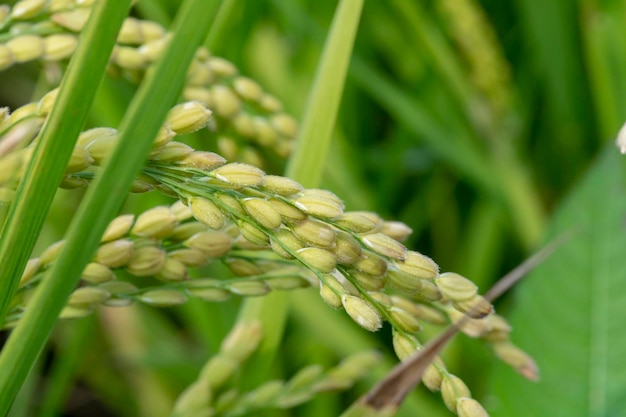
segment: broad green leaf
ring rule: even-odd
[[[513,336],[515,342],[534,356],[541,370],[541,380],[537,383],[525,381],[503,365],[497,367],[492,383],[496,400],[493,405],[492,416],[552,417],[556,416],[579,417],[623,416],[626,408],[626,397],[623,393],[626,382],[626,334],[622,323],[626,315],[626,264],[624,254],[626,246],[626,177],[625,162],[613,147],[601,158],[566,201],[553,220],[550,230],[554,236],[569,230],[574,233],[573,237],[521,284],[516,295],[513,313],[510,318],[515,330]]]

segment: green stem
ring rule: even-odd
[[[297,141],[296,148],[288,163],[286,176],[301,182],[304,186],[309,188],[318,186],[321,179],[336,119],[354,41],[364,0],[342,0],[337,8],[318,68],[300,132]],[[275,293],[260,299],[246,300],[240,312],[239,321],[247,322],[260,319],[263,325],[264,338],[258,352],[250,361],[250,369],[255,369],[256,375],[263,378],[268,372],[276,355],[284,329],[288,306],[287,294]],[[252,377],[250,383],[254,383]]]
[[[233,14],[236,10],[237,0],[223,0],[218,11],[213,24],[203,45],[213,54],[221,53],[219,47],[221,45],[225,44],[224,39],[224,35],[232,21]]]
[[[306,187],[311,188],[319,185],[322,175],[339,107],[354,41],[363,4],[363,0],[342,0],[336,12],[331,29],[317,72],[294,152],[289,160],[285,176],[298,180]]]

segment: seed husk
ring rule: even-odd
[[[263,230],[252,224],[245,221],[238,221],[237,224],[242,236],[249,242],[253,245],[263,247],[268,246],[270,242],[269,237]]]
[[[135,224],[131,230],[131,234],[141,237],[162,238],[169,236],[178,224],[176,217],[172,212],[169,207],[163,206],[158,206],[146,211],[137,217]]]
[[[112,61],[121,67],[127,69],[142,69],[146,67],[148,63],[148,61],[143,54],[136,49],[137,48],[116,45],[112,53],[111,57]]]
[[[56,242],[51,245],[40,255],[39,259],[43,265],[47,265],[53,262],[59,255],[66,241],[62,240],[57,242]]]
[[[39,258],[31,258],[27,263],[23,273],[20,279],[19,286],[20,287],[24,286],[29,281],[33,278],[43,264]]]
[[[188,271],[186,265],[180,261],[170,256],[167,256],[164,263],[162,269],[154,276],[159,280],[176,282],[186,280],[188,277]]]
[[[59,315],[59,319],[76,319],[85,317],[89,315],[93,312],[93,307],[85,307],[65,306]]]
[[[211,88],[211,93],[213,100],[214,109],[217,115],[223,118],[228,119],[232,118],[240,112],[242,103],[241,101],[232,90],[227,87],[220,85],[216,85]]]
[[[212,259],[226,255],[232,248],[233,240],[231,236],[224,232],[212,231],[206,231],[204,232],[196,233],[184,242],[184,245],[190,248],[197,249],[203,252]]]
[[[252,276],[261,274],[263,272],[259,266],[254,263],[244,259],[227,259],[226,263],[228,267],[235,275],[240,276]]]
[[[46,37],[44,40],[44,52],[43,59],[50,61],[58,61],[67,58],[73,54],[78,44],[78,40],[76,36],[71,34],[54,34]]]
[[[402,261],[406,259],[407,255],[407,248],[399,242],[388,236],[382,233],[374,233],[366,235],[362,238],[362,242],[373,251],[379,254],[393,259]]]
[[[500,343],[496,343],[493,345],[494,351],[501,360],[511,366],[519,373],[526,378],[532,381],[537,381],[539,378],[539,370],[534,360],[525,352],[513,344],[507,341]]]
[[[324,274],[324,281],[320,281],[319,284],[320,295],[324,302],[333,308],[338,309],[342,307],[341,295],[347,293],[341,284],[333,275],[329,274]]]
[[[19,63],[36,59],[43,55],[44,51],[44,44],[41,37],[34,35],[19,35],[5,43],[6,47],[10,50],[14,60]]]
[[[263,330],[260,323],[257,320],[249,323],[236,325],[222,342],[220,349],[222,355],[241,361],[246,360],[258,347],[263,335]]]
[[[407,294],[413,294],[419,292],[423,287],[424,280],[413,275],[404,272],[398,269],[394,264],[390,264],[387,272],[386,279],[388,284],[395,289]]]
[[[421,328],[420,322],[416,316],[403,309],[394,306],[387,310],[394,324],[400,329],[408,333],[414,333],[418,332]]]
[[[397,269],[417,278],[428,279],[433,279],[437,277],[439,273],[438,265],[430,258],[416,251],[407,251],[404,261],[396,261],[394,264]]]
[[[287,197],[300,192],[303,190],[303,186],[299,183],[289,178],[273,175],[266,175],[263,179],[261,186],[271,192],[283,196]]]
[[[67,304],[76,307],[89,307],[102,302],[111,297],[111,293],[101,288],[87,286],[89,287],[82,287],[77,289],[72,293],[68,299]]]
[[[453,306],[458,310],[462,312],[475,319],[480,319],[485,317],[491,314],[494,310],[492,304],[483,297],[479,295],[475,295],[475,296],[468,300],[458,301],[453,301]]]
[[[362,288],[367,291],[378,291],[383,289],[385,285],[385,282],[382,276],[375,276],[365,273],[356,271],[352,271],[350,274],[353,279],[355,279]]]
[[[489,417],[489,415],[479,402],[471,398],[463,397],[457,401],[456,413],[460,417]]]
[[[307,218],[307,215],[299,209],[293,205],[282,200],[275,198],[270,198],[268,201],[273,207],[281,216],[286,223],[296,223],[303,220]]]
[[[282,225],[282,217],[267,200],[259,198],[247,198],[243,200],[243,205],[247,212],[251,216],[264,227],[268,229],[275,229]]]
[[[297,135],[298,125],[295,119],[283,113],[282,113],[271,116],[270,122],[275,129],[276,129],[278,133],[288,138],[293,138]]]
[[[268,279],[264,282],[273,290],[290,290],[300,288],[307,287],[311,284],[307,280],[299,276],[295,276],[288,277],[281,277]]]
[[[115,277],[114,273],[107,267],[101,264],[94,262],[90,262],[92,263],[87,264],[81,275],[81,280],[91,283],[96,284],[103,283],[114,279]]]
[[[11,10],[11,17],[16,20],[29,19],[35,16],[44,8],[46,1],[44,0],[23,0],[15,3]]]
[[[338,225],[354,233],[364,233],[371,232],[377,228],[377,226],[383,221],[374,213],[359,211],[345,213],[334,220]]]
[[[212,171],[216,178],[222,181],[239,186],[254,186],[260,184],[263,179],[264,173],[262,170],[251,165],[239,163],[232,163],[221,166]]]
[[[225,164],[226,160],[222,156],[217,154],[218,153],[203,151],[196,151],[176,161],[177,164],[188,167],[193,168],[204,170],[212,170],[221,166]]]
[[[163,162],[177,162],[193,154],[194,149],[184,143],[175,141],[171,141],[155,149],[150,153],[149,157],[151,160]]]
[[[412,356],[416,351],[416,347],[413,342],[414,336],[409,335],[405,333],[401,333],[394,329],[393,328],[392,335],[392,340],[394,351],[400,360],[404,361]]]
[[[400,242],[404,241],[412,233],[412,229],[403,222],[395,221],[384,221],[380,229],[380,233],[382,233]]]
[[[362,251],[361,247],[356,239],[349,234],[342,231],[337,231],[336,236],[334,252],[337,258],[338,264],[351,265],[361,258]]]
[[[298,257],[314,269],[323,273],[330,273],[335,269],[336,263],[336,257],[330,252],[320,248],[312,247],[300,249],[297,253]]]
[[[168,113],[166,121],[172,129],[175,132],[180,135],[194,132],[202,128],[207,126],[212,115],[212,111],[207,108],[205,104],[199,101],[190,101],[178,105],[172,108]]]
[[[201,232],[209,230],[206,225],[202,223],[193,221],[186,223],[177,226],[169,237],[170,240],[177,241],[183,241],[187,239],[195,234]]]
[[[453,301],[462,301],[469,300],[476,296],[478,288],[473,282],[458,274],[449,272],[440,275],[439,277],[435,279],[435,283],[443,295]]]
[[[135,216],[130,214],[122,215],[117,217],[110,222],[101,239],[101,242],[107,242],[121,238],[127,234],[130,230],[134,222]]]
[[[217,74],[222,77],[229,77],[233,76],[237,74],[237,69],[232,63],[225,59],[220,57],[211,57],[207,63],[208,67]]]
[[[441,392],[442,398],[447,408],[452,411],[456,411],[457,402],[460,398],[467,397],[471,397],[471,393],[465,383],[461,379],[456,376],[448,373],[444,378],[441,385]]]
[[[327,193],[329,194],[318,192],[324,190],[314,190],[318,193],[306,192],[312,190],[306,190],[293,200],[295,205],[307,214],[317,217],[329,219],[333,219],[342,215],[344,206],[342,201],[337,198],[332,193]],[[332,194],[332,196],[327,195]]]
[[[219,230],[223,228],[226,222],[225,216],[221,209],[214,203],[206,198],[194,196],[188,199],[188,206],[195,218],[213,230]]]
[[[291,227],[295,235],[304,242],[313,245],[327,248],[333,246],[335,239],[335,233],[330,227],[323,223],[312,219],[307,219]]]
[[[244,99],[250,101],[259,101],[263,94],[263,91],[258,83],[246,77],[238,77],[233,81],[233,86],[236,92]]]
[[[375,276],[382,276],[386,274],[387,268],[387,262],[380,256],[368,251],[364,250],[361,255],[360,259],[354,263],[354,268],[362,272]]]
[[[273,251],[280,256],[286,259],[292,259],[295,257],[291,254],[295,252],[304,247],[304,244],[290,231],[286,229],[281,229],[274,232],[270,240],[271,247]],[[283,248],[286,247],[287,249]]]
[[[204,265],[208,263],[211,257],[205,252],[198,249],[188,248],[185,249],[181,249],[175,250],[169,253],[169,257],[179,261],[185,265],[191,267],[195,267]]]
[[[426,387],[430,390],[434,392],[440,391],[443,380],[443,377],[441,373],[434,364],[430,364],[426,368],[422,377],[422,381]]]
[[[108,242],[100,246],[94,259],[98,263],[111,268],[117,268],[126,265],[132,257],[134,249],[134,246],[132,241],[125,239],[119,239],[114,241]]]
[[[136,298],[140,301],[146,304],[159,307],[171,307],[185,303],[187,301],[187,297],[180,292],[176,290],[168,289],[155,289],[157,290],[146,291]]]
[[[262,281],[246,281],[234,283],[229,285],[228,288],[232,293],[242,296],[260,296],[265,295],[270,292],[270,288]]]
[[[221,302],[226,300],[231,297],[231,292],[218,288],[191,288],[187,289],[187,293],[192,296],[210,302]]]
[[[163,250],[154,246],[145,246],[135,250],[133,256],[126,267],[126,268],[132,275],[139,276],[152,276],[160,272],[164,265],[165,264],[166,254]]]
[[[382,320],[377,310],[368,302],[358,297],[346,294],[341,297],[342,304],[350,317],[359,325],[369,331],[376,331],[382,327]]]

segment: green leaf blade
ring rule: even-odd
[[[32,159],[17,192],[17,197],[10,210],[5,227],[0,237],[0,324],[4,321],[5,315],[25,265],[35,245],[36,240],[73,150],[75,141],[83,125],[97,89],[103,76],[109,56],[115,41],[117,32],[127,14],[130,2],[126,0],[120,0],[97,6],[90,21],[80,39],[80,43],[73,58],[70,63],[67,74],[60,88],[56,103],[46,124],[42,131]]]
[[[492,416],[562,416],[583,417],[618,416],[626,407],[626,401],[620,389],[626,382],[626,361],[623,356],[626,345],[626,334],[623,330],[623,319],[626,315],[626,268],[623,251],[626,246],[626,185],[624,179],[624,162],[613,148],[604,156],[556,215],[551,228],[553,236],[569,229],[575,231],[575,237],[561,248],[521,285],[517,295],[516,308],[511,318],[516,342],[534,356],[541,370],[541,381],[536,384],[522,380],[503,366],[499,367],[492,382],[499,405]]]
[[[330,32],[325,43],[323,53],[317,68],[314,84],[310,94],[303,122],[299,132],[295,149],[289,160],[285,175],[310,188],[319,186],[326,162],[346,77],[363,5],[363,0],[343,0],[337,5]],[[240,312],[239,320],[245,322],[260,319],[264,330],[264,339],[250,367],[256,371],[255,375],[260,379],[265,378],[278,350],[278,345],[283,335],[289,300],[286,294],[274,293],[266,297],[246,300]],[[309,298],[316,296],[309,293],[297,299]],[[248,377],[249,384],[256,380]]]
[[[307,187],[316,187],[321,180],[333,130],[337,116],[355,37],[364,0],[343,0],[338,6],[324,51],[320,61],[313,87],[307,106],[295,149],[288,162],[286,175],[300,182]]]
[[[208,9],[205,0],[188,0],[181,6],[174,28],[174,34],[165,52],[141,86],[121,124],[119,143],[100,174],[89,189],[70,227],[63,250],[34,294],[22,319],[9,338],[0,355],[0,415],[4,415],[44,345],[68,296],[78,283],[81,272],[97,248],[98,242],[110,220],[119,208],[150,149],[153,141],[169,109],[177,98],[184,82],[184,76],[198,47],[205,36],[213,16],[213,8]]]

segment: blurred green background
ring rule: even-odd
[[[620,261],[624,230],[623,164],[611,144],[626,116],[626,0],[519,0],[508,2],[489,0],[369,0],[365,5],[331,152],[325,169],[324,186],[342,197],[350,210],[374,210],[388,219],[402,220],[415,231],[405,244],[436,259],[443,271],[456,271],[477,282],[482,291],[554,235],[573,228],[580,232],[529,278],[496,304],[499,313],[511,319],[516,328],[512,339],[536,357],[545,377],[537,386],[506,370],[481,343],[459,336],[443,355],[451,371],[463,378],[477,397],[497,416],[626,416],[619,392],[626,389],[624,362],[617,353],[626,345],[618,324],[626,305],[626,270]],[[60,325],[37,371],[13,415],[54,415],[52,404],[66,397],[65,416],[163,416],[176,395],[194,376],[234,321],[238,301],[215,305],[194,302],[166,311],[136,308]],[[282,100],[290,114],[301,117],[319,56],[337,2],[333,0],[236,0],[212,53],[233,61],[241,71]],[[301,308],[291,314],[280,363],[273,367],[276,376],[290,375],[307,363],[333,364],[348,352],[373,346],[382,349],[392,363],[388,328],[374,335],[353,328],[359,339],[324,340],[325,324]],[[14,67],[0,75],[0,103],[14,108],[39,97],[55,79],[54,68],[34,63]],[[106,80],[91,115],[91,125],[116,126],[136,86],[112,77]],[[60,190],[39,248],[62,237],[81,192]],[[334,416],[375,381],[374,377],[341,398],[325,395],[294,411],[267,415]],[[450,415],[437,396],[420,387],[400,414],[429,417]],[[179,3],[173,0],[139,0],[134,15],[169,26]],[[126,210],[138,212],[169,199],[152,193],[129,198]],[[190,138],[194,146],[214,150],[215,137]],[[341,329],[355,327],[339,313],[333,315]],[[217,264],[203,274],[224,273]],[[283,166],[278,162],[267,169],[279,174]],[[530,406],[541,393],[547,400]]]

